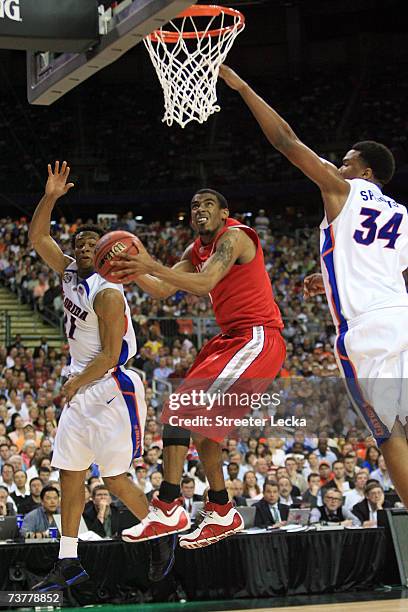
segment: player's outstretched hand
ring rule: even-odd
[[[48,178],[45,191],[46,195],[58,199],[67,193],[74,185],[74,183],[67,183],[70,172],[70,168],[65,160],[60,169],[60,162],[56,160],[54,170],[52,169],[52,165],[48,163]]]
[[[229,87],[237,91],[239,91],[245,87],[246,85],[245,81],[239,77],[237,73],[236,73],[230,68],[222,63],[219,70],[219,75],[225,82]]]
[[[325,291],[322,274],[316,273],[305,277],[304,282],[304,298],[308,299],[317,295],[326,293]]]
[[[122,253],[109,262],[115,272],[111,273],[117,278],[119,283],[125,284],[134,281],[139,276],[151,273],[156,263],[146,250],[140,240],[137,239],[137,247],[140,252],[136,255],[131,255],[126,252]]]

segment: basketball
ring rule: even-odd
[[[94,258],[95,271],[108,281],[115,283],[120,283],[116,277],[111,275],[114,271],[109,263],[122,253],[127,252],[131,255],[137,255],[139,251],[137,247],[137,241],[135,236],[129,232],[125,231],[113,231],[103,236],[98,242],[95,249]]]

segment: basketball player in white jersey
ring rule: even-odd
[[[323,276],[313,275],[305,281],[305,297],[325,291],[337,331],[335,350],[340,370],[344,378],[349,395],[380,446],[393,482],[404,504],[408,508],[408,450],[407,435],[408,398],[404,378],[408,378],[408,299],[403,274],[408,265],[408,221],[406,208],[382,194],[382,187],[391,180],[395,169],[394,155],[384,145],[371,141],[358,142],[347,152],[339,169],[322,158],[300,141],[289,125],[230,68],[222,66],[219,74],[231,88],[238,91],[250,109],[271,144],[284,155],[320,188],[325,208],[325,217],[321,225],[321,255]]]
[[[136,342],[128,305],[124,296],[122,285],[109,283],[94,272],[93,257],[95,246],[103,231],[96,226],[79,227],[73,237],[74,259],[64,254],[50,235],[51,214],[57,200],[74,186],[67,182],[70,170],[65,161],[60,169],[57,161],[54,170],[48,165],[48,179],[44,196],[36,208],[30,227],[29,238],[38,255],[56,272],[62,277],[66,331],[70,348],[71,362],[69,368],[69,378],[61,391],[68,397],[58,425],[53,456],[53,467],[60,469],[62,533],[58,560],[49,575],[34,588],[42,593],[60,589],[88,580],[88,575],[79,562],[77,552],[79,523],[84,507],[84,483],[86,471],[91,463],[97,462],[104,481],[111,493],[120,498],[141,521],[148,513],[148,504],[143,492],[125,475],[133,458],[141,456],[146,410],[143,384],[135,372],[124,369],[124,365],[136,352]]]

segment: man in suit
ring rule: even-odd
[[[237,479],[232,480],[230,486],[230,493],[232,496],[231,501],[237,506],[247,506],[247,501],[243,494],[243,483],[240,479],[236,478]]]
[[[193,478],[186,476],[181,481],[181,495],[183,499],[183,506],[191,516],[192,508],[192,503],[196,501],[203,501],[203,496],[194,493],[195,487],[195,482]]]
[[[364,527],[370,527],[385,526],[385,514],[384,509],[393,506],[389,501],[385,500],[383,487],[376,481],[370,479],[365,488],[365,499],[353,506],[352,513],[358,521],[358,524]]]
[[[278,527],[285,523],[288,517],[290,506],[279,502],[280,495],[279,491],[279,487],[277,483],[273,481],[265,481],[263,488],[263,498],[254,504],[256,511],[254,524],[258,527],[266,527],[271,526]]]
[[[286,504],[287,506],[300,507],[301,500],[300,495],[300,490],[296,486],[292,485],[289,477],[283,476],[278,479],[278,483],[280,496],[280,504]]]
[[[109,491],[105,485],[96,485],[92,491],[92,502],[84,511],[83,516],[88,529],[95,532],[102,537],[111,537],[118,534],[120,530],[119,521],[119,509],[112,504],[112,500]]]

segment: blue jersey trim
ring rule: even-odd
[[[322,250],[322,258],[327,270],[329,283],[332,295],[332,304],[337,316],[338,322],[339,334],[336,341],[336,346],[339,359],[343,371],[345,383],[351,397],[360,413],[379,445],[389,438],[391,434],[388,429],[378,416],[373,407],[368,404],[364,397],[358,381],[356,371],[347,353],[345,343],[345,336],[348,330],[348,324],[346,319],[343,315],[337,282],[334,263],[334,252],[335,244],[332,226],[324,229],[325,238]]]
[[[140,425],[134,384],[130,377],[123,372],[119,367],[112,374],[119,388],[126,403],[128,409],[131,425],[132,445],[133,447],[132,458],[139,458],[142,454],[141,425]]]
[[[342,312],[341,303],[336,278],[334,262],[334,256],[333,256],[335,245],[331,225],[326,229],[324,229],[325,239],[322,250],[322,258],[325,264],[327,270],[329,282],[332,294],[332,301],[334,309],[335,309],[340,329],[345,331],[348,329],[346,320]]]
[[[391,434],[389,430],[379,417],[372,406],[365,400],[357,378],[356,371],[351,361],[348,356],[345,345],[345,336],[347,332],[343,332],[337,337],[336,344],[337,351],[344,375],[345,383],[350,394],[354,402],[377,442],[379,446],[388,439]]]
[[[129,352],[129,348],[128,344],[126,340],[123,340],[122,344],[121,351],[119,358],[118,365],[125,365],[128,360]]]
[[[83,285],[85,289],[87,296],[89,299],[90,289],[89,285],[86,279],[79,281],[78,285]]]

